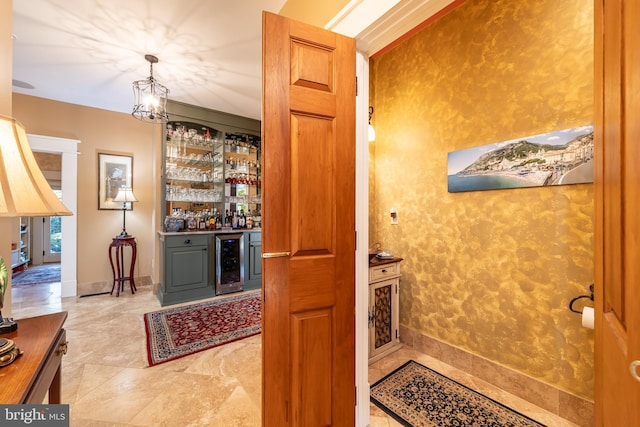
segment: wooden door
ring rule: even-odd
[[[595,361],[596,386],[595,393],[596,426],[640,426],[640,384],[633,376],[640,374],[640,367],[634,368],[632,364],[640,358],[640,228],[640,0],[595,0],[595,65],[596,208],[595,256],[596,290]]]
[[[355,426],[355,67],[355,40],[268,13],[263,13],[263,116],[262,127],[263,155],[263,342],[263,427],[298,426]]]

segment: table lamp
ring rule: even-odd
[[[115,202],[123,202],[122,212],[123,210],[123,225],[122,232],[115,238],[127,238],[131,237],[126,231],[126,217],[127,203],[137,202],[138,201],[133,193],[131,188],[121,187],[116,196],[113,200]]]
[[[30,147],[24,127],[13,118],[0,115],[0,217],[43,216],[60,216],[72,214],[55,195],[38,166]],[[2,317],[1,311],[4,306],[4,298],[8,285],[8,275],[7,268],[4,264],[4,260],[0,257],[0,265],[4,266],[4,273],[0,272],[0,335],[17,330],[17,324],[11,319]]]

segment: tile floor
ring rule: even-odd
[[[143,314],[161,308],[150,286],[140,287],[134,296],[128,289],[118,298],[108,295],[60,299],[60,284],[20,286],[12,289],[12,316],[17,319],[65,310],[69,313],[65,326],[69,343],[68,354],[63,358],[62,400],[70,405],[71,427],[167,426],[211,426],[260,427],[261,381],[261,347],[259,335],[149,368],[147,364]],[[410,348],[406,347],[369,366],[369,379],[372,383],[408,360],[414,359],[549,426],[568,427],[575,425]],[[371,404],[371,427],[401,426]]]

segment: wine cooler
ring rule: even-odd
[[[244,283],[244,244],[243,233],[237,234],[219,234],[215,236],[216,242],[216,295],[220,295],[229,293],[242,291]]]

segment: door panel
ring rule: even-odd
[[[335,215],[333,201],[335,199],[332,173],[335,161],[333,148],[331,143],[334,139],[333,122],[327,118],[306,116],[299,114],[293,114],[291,118],[291,185],[292,203],[291,207],[292,219],[292,256],[334,254],[335,232],[333,225]],[[316,189],[326,189],[320,194]]]
[[[640,123],[637,119],[640,114],[640,34],[637,21],[640,11],[640,0],[595,0],[595,117],[596,157],[595,268],[596,296],[595,355],[595,413],[597,426],[640,426],[640,413],[636,403],[640,401],[640,382],[634,381],[629,369],[631,362],[640,359],[640,311],[636,306],[640,298],[640,264],[638,260],[640,233],[640,185],[640,175],[638,165],[640,161]]]
[[[263,425],[268,427],[295,426],[355,426],[355,40],[268,13],[263,13],[263,213]]]
[[[330,399],[317,398],[321,396],[330,396],[332,392],[331,375],[332,362],[330,353],[325,350],[331,347],[332,339],[331,335],[333,314],[330,309],[316,311],[306,310],[292,315],[292,337],[299,338],[292,341],[292,365],[300,368],[292,370],[292,390],[296,391],[292,396],[294,412],[292,425],[299,426],[327,426],[332,424],[332,411]]]

